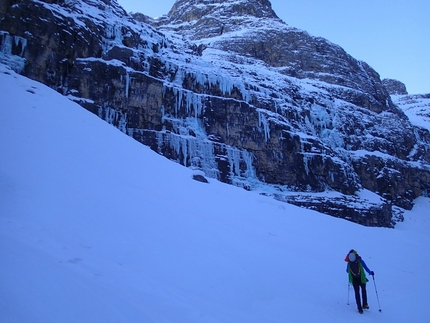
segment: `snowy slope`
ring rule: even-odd
[[[202,323],[273,322],[425,322],[430,318],[428,274],[430,270],[430,260],[425,255],[430,239],[430,226],[428,217],[429,199],[420,198],[412,211],[405,213],[405,222],[391,229],[365,227],[279,202],[269,198],[212,180],[207,184],[192,180],[193,171],[161,157],[54,91],[0,66],[0,216],[0,317],[2,323],[148,322]],[[362,317],[356,312],[351,293],[349,306],[344,257],[350,248],[356,248],[375,272],[381,308],[380,314],[372,280],[368,286],[370,308]]]
[[[430,130],[430,94],[420,94],[416,95],[392,95],[391,97],[394,103],[400,107],[405,113],[408,117],[412,124]]]

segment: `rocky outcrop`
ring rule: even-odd
[[[405,84],[397,80],[391,79],[384,79],[382,82],[385,87],[390,95],[407,95],[408,93]]]
[[[374,203],[364,199],[353,196],[343,196],[339,197],[335,196],[320,196],[302,194],[298,195],[275,195],[276,199],[292,204],[314,210],[323,213],[329,214],[335,217],[342,218],[367,226],[379,226],[384,223],[388,226],[393,225],[398,222],[403,221],[403,213],[400,209],[391,207],[391,205],[384,203]]]
[[[26,1],[3,6],[4,17],[0,21],[0,60],[27,76],[49,85],[157,152],[186,166],[202,170],[206,175],[250,190],[268,188],[277,191],[275,198],[367,225],[391,227],[395,219],[400,219],[394,206],[410,208],[414,199],[430,190],[430,150],[428,130],[412,125],[403,111],[394,104],[378,74],[368,65],[353,58],[337,45],[288,26],[277,17],[267,0],[231,1],[178,0],[167,16],[154,20],[140,14],[128,15],[114,0]],[[339,193],[337,198],[302,199],[303,192],[329,192]],[[367,189],[380,196],[378,202],[368,203],[356,193]]]

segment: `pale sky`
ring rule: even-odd
[[[407,89],[410,94],[419,94],[430,93],[430,0],[365,0],[357,1],[333,0],[302,0],[293,2],[288,0],[271,0],[272,8],[282,20],[291,26],[304,30],[315,36],[323,37],[339,45],[355,58],[365,61],[379,73],[382,78],[391,78],[399,80],[406,84]],[[141,12],[153,18],[168,13],[176,0],[117,0],[119,4],[127,11]]]

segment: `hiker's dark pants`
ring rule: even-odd
[[[360,310],[364,307],[361,306],[367,305],[367,299],[366,284],[361,283],[361,279],[360,278],[358,279],[354,279],[353,282],[353,286],[355,294],[355,298],[358,310]],[[361,304],[360,295],[360,288],[361,286],[362,296],[362,302]]]

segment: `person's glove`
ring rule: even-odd
[[[374,274],[374,271],[371,271],[370,275],[373,276],[374,276],[375,272]]]

